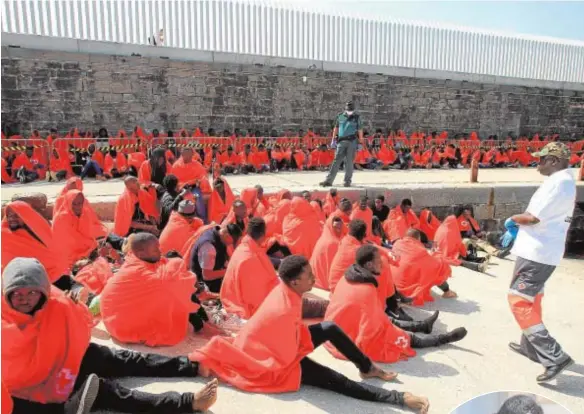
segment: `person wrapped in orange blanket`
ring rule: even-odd
[[[433,298],[430,292],[433,286],[438,286],[443,292],[443,298],[453,298],[457,297],[456,293],[450,289],[447,280],[451,274],[451,269],[449,265],[449,260],[444,259],[441,255],[437,254],[433,255],[428,252],[421,241],[421,235],[419,230],[411,229],[406,232],[406,237],[397,241],[393,246],[392,250],[395,255],[399,257],[399,266],[392,265],[391,271],[396,287],[400,292],[408,297],[413,298],[413,304],[418,306],[422,305],[426,302],[432,302]]]
[[[391,210],[388,217],[383,224],[383,227],[389,241],[393,243],[398,240],[404,237],[408,229],[413,228],[419,228],[419,220],[418,218],[412,209],[412,203],[410,199],[403,199],[400,204]]]
[[[382,282],[383,274],[382,254],[379,248],[373,245],[363,245],[357,250],[355,262],[345,273],[331,297],[331,302],[325,316],[325,321],[331,321],[338,325],[355,343],[361,350],[377,362],[392,363],[417,355],[413,348],[425,348],[438,346],[461,340],[466,334],[465,328],[459,328],[450,333],[437,335],[421,336],[415,332],[431,333],[435,319],[421,322],[399,322],[409,327],[405,330],[392,323],[385,313],[385,299],[380,300],[379,290],[386,281]],[[326,348],[334,357],[344,359],[342,354],[332,344],[326,344]]]
[[[77,190],[81,192],[83,191],[83,181],[79,177],[75,176],[70,178],[66,181],[65,185],[57,197],[54,203],[53,210],[53,215],[54,217],[65,203],[65,197],[69,190]]]
[[[8,164],[7,160],[3,157],[1,157],[1,182],[2,184],[6,184],[15,182],[14,178],[10,177],[12,176],[7,172]]]
[[[137,178],[128,175],[124,180],[125,188],[116,205],[114,217],[114,232],[119,236],[124,237],[129,234],[142,231],[146,231],[156,235],[160,234],[157,226],[160,216],[156,202],[156,198],[151,192],[141,188]]]
[[[221,223],[227,216],[232,205],[235,200],[235,197],[228,183],[224,178],[219,177],[214,180],[213,187],[213,191],[209,200],[208,209],[208,221],[210,222]]]
[[[189,355],[190,360],[199,361],[199,370],[202,376],[213,375],[239,389],[250,392],[265,393],[297,392],[302,384],[329,390],[358,399],[406,406],[427,414],[428,402],[425,398],[378,388],[362,382],[355,382],[332,370],[316,363],[307,357],[313,350],[327,341],[331,341],[352,362],[358,367],[362,378],[378,377],[384,380],[393,380],[397,374],[385,372],[374,364],[334,323],[328,322],[307,326],[301,320],[303,294],[311,290],[314,280],[308,261],[302,256],[293,255],[284,259],[280,267],[279,274],[281,280],[264,301],[236,337],[214,337],[203,347],[196,350]]]
[[[333,293],[337,284],[341,279],[346,271],[355,261],[355,256],[356,252],[365,242],[367,231],[367,227],[364,221],[359,219],[355,219],[350,222],[348,228],[348,233],[341,241],[337,252],[331,264],[328,279],[328,283],[331,293]]]
[[[232,146],[228,146],[227,150],[222,153],[218,156],[218,161],[221,168],[222,174],[228,174],[232,173],[237,174],[241,166],[241,157],[236,153],[234,151]]]
[[[190,314],[196,314],[200,306],[192,301],[191,297],[195,292],[196,277],[185,269],[182,258],[169,259],[162,257],[159,243],[155,236],[148,233],[133,234],[130,240],[130,251],[115,277],[109,280],[101,295],[101,312],[105,326],[110,334],[119,341],[126,343],[141,343],[151,346],[173,346],[183,340],[188,332]]]
[[[196,231],[203,226],[203,222],[200,218],[196,217],[196,206],[191,200],[184,200],[179,203],[178,210],[171,213],[169,221],[163,230],[159,238],[161,251],[165,255],[172,251],[180,253],[185,244]]]
[[[327,219],[324,226],[323,231],[312,253],[310,260],[310,265],[313,270],[315,277],[315,286],[325,290],[329,290],[329,273],[332,262],[337,252],[342,239],[346,231],[344,224],[341,218],[337,216],[332,216]]]
[[[25,152],[20,153],[14,160],[12,164],[12,176],[19,180],[21,184],[28,183],[38,179],[44,179],[46,172],[46,166],[41,159],[34,155],[34,147],[30,146],[26,146]]]
[[[327,218],[335,211],[337,210],[337,208],[339,201],[337,190],[336,188],[331,188],[327,194],[326,195],[325,200],[323,206],[323,210]]]
[[[98,239],[102,239],[106,237],[108,233],[108,229],[102,224],[84,196],[79,190],[69,190],[65,196],[65,203],[53,218],[52,228],[54,237],[58,239],[60,252],[69,268],[77,261],[88,257],[98,246]]]
[[[47,177],[48,181],[60,181],[64,179],[73,175],[73,173],[71,165],[67,152],[60,152],[56,149],[53,149],[52,154],[50,158],[49,165],[49,169],[47,172]]]
[[[291,202],[290,212],[285,217],[282,224],[282,236],[283,244],[287,246],[294,255],[301,255],[310,258],[322,231],[322,225],[318,216],[310,204],[306,199],[299,197],[294,197]]]
[[[119,152],[112,148],[106,155],[104,159],[104,175],[108,178],[118,178],[124,176],[128,171],[128,164],[126,156],[123,152]]]
[[[196,202],[199,215],[205,221],[207,217],[206,204],[212,192],[211,186],[207,176],[207,171],[201,163],[193,158],[193,148],[187,147],[182,150],[181,156],[173,165],[171,171],[179,180],[179,187],[184,188],[189,188],[193,195],[198,196]]]
[[[419,230],[423,232],[426,236],[429,241],[434,241],[435,236],[436,232],[439,227],[441,223],[434,215],[430,209],[426,208],[420,212],[419,223]]]
[[[267,227],[267,237],[271,237],[277,235],[281,235],[283,232],[283,223],[284,219],[288,214],[291,208],[292,195],[289,190],[283,189],[275,196],[273,206],[263,218],[265,219]]]
[[[367,238],[372,237],[372,228],[373,212],[368,206],[368,198],[366,195],[362,195],[359,202],[354,204],[352,212],[350,216],[350,220],[359,219],[363,220],[367,226]]]
[[[7,265],[2,276],[2,381],[7,391],[13,398],[13,414],[89,413],[93,411],[181,413],[207,409],[215,402],[217,383],[212,381],[198,394],[186,393],[182,395],[172,392],[155,395],[128,389],[114,380],[118,377],[136,376],[157,377],[194,377],[198,375],[198,366],[183,358],[169,358],[159,355],[112,349],[90,342],[92,318],[87,308],[58,289],[51,287],[45,270],[37,260],[28,258],[16,258]]]
[[[256,192],[257,204],[255,212],[255,216],[263,217],[269,212],[272,207],[267,197],[264,196],[264,188],[258,184],[254,186]]]
[[[251,218],[247,227],[246,234],[238,245],[229,261],[220,292],[220,296],[223,307],[230,313],[247,320],[255,313],[263,301],[278,283],[278,279],[274,267],[263,246],[266,239],[266,224],[262,218]]]
[[[2,236],[1,251],[2,269],[12,260],[17,257],[34,257],[42,263],[48,273],[51,283],[55,283],[70,273],[65,260],[59,253],[58,241],[54,238],[50,223],[28,204],[22,201],[14,201],[6,205],[1,232]]]

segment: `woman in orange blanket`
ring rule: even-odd
[[[108,233],[107,228],[102,224],[82,193],[78,190],[70,190],[65,196],[65,202],[63,206],[60,210],[54,217],[52,227],[54,237],[58,239],[60,252],[64,259],[67,266],[70,267],[76,262],[81,259],[86,258],[98,247],[98,240],[106,237]]]
[[[461,340],[466,334],[465,328],[459,328],[450,333],[437,335],[421,336],[414,332],[431,333],[435,319],[428,322],[400,323],[408,325],[408,329],[404,330],[393,324],[384,311],[385,301],[377,300],[382,283],[382,256],[379,248],[372,245],[363,245],[357,250],[356,261],[345,273],[331,297],[331,301],[325,316],[325,321],[331,321],[338,325],[355,343],[359,348],[377,362],[392,363],[417,355],[413,348],[425,348],[443,345]],[[326,349],[337,358],[344,359],[342,353],[331,344],[326,344]]]
[[[427,237],[428,241],[434,241],[435,234],[441,223],[427,207],[420,212],[419,224],[419,228]]]
[[[221,223],[225,218],[227,216],[232,205],[235,200],[235,197],[226,179],[220,177],[215,179],[213,187],[213,191],[209,200],[208,209],[208,221],[210,222]]]
[[[404,406],[427,413],[428,402],[425,398],[372,386],[366,383],[353,381],[338,373],[307,358],[313,350],[327,341],[331,341],[346,357],[358,367],[362,378],[376,377],[387,381],[395,378],[397,374],[385,372],[374,364],[334,323],[328,322],[307,326],[301,321],[302,295],[311,290],[314,280],[308,261],[302,256],[292,256],[285,258],[279,269],[280,281],[235,338],[215,336],[203,347],[191,353],[189,358],[200,363],[200,375],[215,375],[220,379],[244,391],[262,393],[278,393],[298,391],[302,384],[325,389],[357,399]]]
[[[55,283],[61,279],[70,279],[67,265],[59,251],[58,240],[54,239],[51,227],[47,220],[38,213],[28,204],[22,201],[14,201],[6,205],[4,218],[2,224],[1,262],[3,268],[13,259],[17,257],[33,257],[40,261],[47,270],[51,283]]]
[[[438,286],[443,292],[443,298],[453,298],[457,297],[456,293],[450,289],[447,280],[451,274],[451,269],[449,265],[449,261],[444,259],[441,255],[430,255],[422,243],[420,231],[415,229],[409,229],[405,237],[394,244],[392,250],[394,254],[400,258],[398,266],[392,266],[392,275],[397,289],[404,295],[413,299],[413,304],[419,306],[423,305],[424,303],[434,301],[430,292],[433,286]]]
[[[67,193],[71,190],[77,190],[81,192],[83,191],[83,182],[80,177],[75,176],[68,179],[64,187],[59,194],[56,199],[54,203],[53,212],[54,217],[65,203],[65,197]]]
[[[192,301],[191,297],[195,292],[196,277],[185,269],[182,258],[169,259],[162,257],[159,243],[155,236],[147,233],[140,233],[132,236],[130,240],[130,251],[118,273],[106,285],[101,295],[101,311],[104,323],[110,334],[119,341],[127,343],[143,343],[149,346],[172,346],[183,340],[187,335],[190,315],[198,311],[199,305]]]
[[[246,234],[230,258],[220,291],[220,297],[224,308],[230,313],[238,315],[242,319],[249,319],[257,310],[263,301],[278,283],[277,275],[263,245],[266,239],[266,225],[264,219],[255,217],[250,220],[246,230]]]
[[[156,235],[160,234],[157,225],[160,216],[156,202],[156,198],[152,193],[141,188],[137,178],[128,175],[124,180],[125,187],[124,191],[116,203],[114,218],[114,231],[118,236],[123,237],[135,232],[146,231]]]
[[[13,414],[87,413],[91,410],[99,410],[131,413],[140,412],[176,414],[209,408],[216,399],[216,382],[209,383],[199,394],[169,392],[155,395],[127,389],[113,378],[132,376],[161,377],[195,377],[198,373],[198,366],[183,358],[170,358],[159,355],[112,349],[90,342],[92,318],[86,306],[78,303],[56,288],[51,287],[45,270],[37,260],[26,258],[15,258],[5,269],[2,282],[2,381],[7,391],[13,398]]]
[[[147,185],[154,183],[159,185],[163,185],[163,180],[166,175],[171,173],[172,168],[166,158],[166,154],[164,148],[159,147],[153,150],[149,160],[143,161],[138,172],[138,179],[140,184]]]
[[[390,241],[392,243],[404,237],[408,229],[413,228],[419,228],[419,219],[413,211],[412,208],[412,203],[410,199],[403,199],[399,206],[396,207],[391,210],[387,219],[383,224],[384,230]]]
[[[316,278],[315,286],[325,290],[329,290],[329,275],[330,267],[339,247],[341,241],[346,231],[344,224],[340,217],[333,216],[326,220],[323,231],[312,253],[310,260],[310,264]]]
[[[294,255],[302,255],[307,258],[310,258],[322,231],[322,225],[316,213],[310,204],[306,199],[299,197],[295,197],[292,199],[290,211],[283,220],[282,227],[282,236],[283,244],[287,246]]]
[[[178,210],[171,213],[169,221],[163,230],[159,238],[161,251],[165,255],[172,251],[181,252],[185,244],[196,231],[203,226],[203,222],[200,218],[196,217],[196,206],[191,200],[184,200],[179,203]]]
[[[359,247],[365,243],[367,228],[366,223],[359,219],[350,221],[348,233],[341,241],[337,252],[331,264],[328,279],[328,283],[331,293],[335,290],[337,284],[341,279],[346,271],[355,261],[355,254]]]

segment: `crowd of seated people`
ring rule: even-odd
[[[128,135],[123,129],[112,135],[103,127],[97,133],[72,130],[61,137],[55,129],[45,136],[35,131],[28,137],[18,135],[2,136],[2,183],[26,183],[38,180],[60,181],[73,176],[88,177],[104,180],[130,175],[138,176],[145,163],[155,156],[159,160],[163,158],[171,168],[180,161],[182,149],[189,147],[193,150],[192,160],[208,172],[215,170],[223,175],[306,170],[327,170],[334,160],[335,150],[329,146],[331,137],[310,131],[287,132],[282,137],[273,132],[263,137],[259,131],[246,134],[239,130],[216,133],[211,129],[204,134],[198,127],[191,133],[185,130],[161,132],[155,129],[148,133],[138,126]],[[450,138],[447,132],[426,134],[414,131],[409,137],[402,131],[391,131],[385,136],[379,128],[374,134],[366,134],[366,145],[358,148],[353,166],[360,170],[427,168],[468,168],[474,160],[482,168],[525,167],[533,166],[538,162],[531,154],[550,141],[560,139],[559,135],[525,137],[500,139],[494,135],[481,140],[475,132]],[[584,156],[584,139],[572,139],[568,144],[572,149],[571,166],[579,166]],[[164,149],[154,155],[156,147]]]

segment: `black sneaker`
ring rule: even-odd
[[[324,181],[318,184],[323,187],[331,187],[332,185],[333,184],[326,182],[328,181]]]
[[[463,327],[459,327],[448,333],[439,335],[439,343],[442,345],[450,343],[457,342],[463,339],[467,334],[467,330]]]
[[[495,255],[498,258],[502,259],[508,256],[511,252],[511,247],[507,247],[509,248],[502,249],[498,251]]]
[[[345,182],[344,185],[344,187],[351,187],[351,183]]]
[[[533,358],[526,353],[521,345],[514,342],[510,342],[508,345],[510,349],[516,353],[525,357],[533,361],[534,362],[539,363],[539,361],[538,360]]]
[[[79,390],[72,394],[66,402],[64,406],[64,414],[89,414],[97,397],[99,389],[99,377],[95,374],[90,374]]]
[[[547,367],[544,373],[536,377],[537,382],[540,383],[548,382],[552,380],[556,377],[565,369],[574,363],[574,360],[569,357],[566,361],[558,365],[550,366],[552,367]]]

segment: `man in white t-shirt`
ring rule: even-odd
[[[544,285],[559,264],[564,254],[567,235],[575,205],[576,195],[576,183],[569,169],[570,150],[563,143],[553,142],[548,144],[539,152],[532,155],[539,158],[538,172],[547,177],[532,197],[526,211],[509,218],[520,227],[512,252],[517,258],[508,298],[514,316],[523,332],[520,343],[510,343],[509,347],[516,352],[542,364],[545,368],[545,372],[536,378],[540,383],[549,381],[574,362],[568,354],[564,352],[559,344],[549,333],[542,320],[542,304]]]

